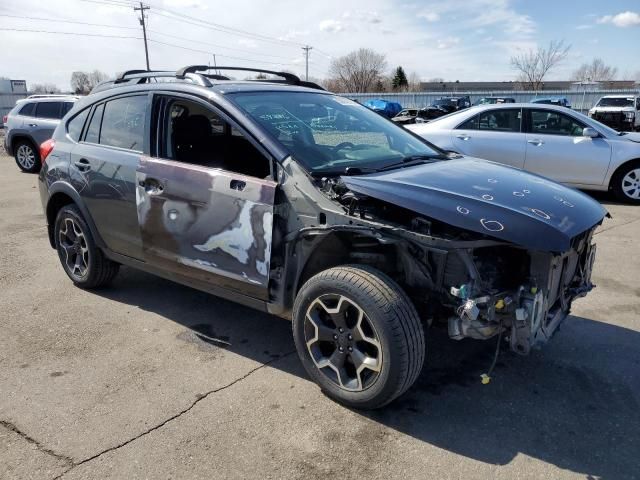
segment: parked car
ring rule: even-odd
[[[445,115],[448,113],[444,109],[437,107],[429,106],[419,109],[406,109],[391,119],[396,123],[405,125],[407,124],[427,122]]]
[[[41,160],[39,150],[40,145],[51,137],[60,120],[71,108],[78,98],[74,96],[60,95],[34,95],[17,102],[15,107],[4,117],[5,131],[4,147],[7,153],[14,157],[19,168],[23,171],[33,173],[38,172],[41,167]]]
[[[470,96],[452,96],[450,97],[442,97],[436,100],[432,104],[432,106],[440,108],[444,110],[448,113],[461,110],[471,106]]]
[[[594,256],[593,235],[606,213],[599,203],[579,192],[522,171],[471,158],[452,158],[442,150],[357,103],[330,93],[289,73],[259,71],[284,78],[279,82],[223,80],[205,75],[213,66],[188,66],[171,75],[165,72],[127,73],[76,103],[44,146],[39,185],[50,240],[68,277],[80,288],[98,288],[113,279],[122,263],[292,320],[295,346],[306,371],[331,398],[354,408],[380,408],[407,390],[419,376],[425,356],[425,327],[445,328],[453,339],[509,338],[511,348],[522,355],[548,340],[569,312],[573,301],[590,291]],[[308,114],[351,119],[340,128],[326,129],[326,123],[309,121]],[[215,67],[219,70],[249,70],[245,68]]]
[[[556,105],[568,108],[572,108],[570,102],[567,97],[544,97],[540,98],[536,97],[532,99],[531,98],[530,103],[541,104]]]
[[[380,99],[372,99],[365,102],[364,105],[368,108],[381,115],[387,118],[392,118],[396,115],[402,110],[402,106],[398,103]]]
[[[481,97],[473,104],[476,105],[498,104],[507,103],[515,103],[515,99],[510,97]]]
[[[620,200],[640,204],[640,134],[621,133],[578,112],[561,107],[541,104],[507,104],[488,106],[478,106],[423,125],[412,126],[414,132],[444,149],[505,164],[539,174],[572,187],[595,190],[612,190]]]
[[[621,95],[611,95],[603,96],[588,113],[588,116],[617,130],[624,131],[640,131],[640,95],[626,94]]]

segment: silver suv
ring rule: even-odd
[[[19,100],[6,117],[5,124],[5,149],[9,155],[13,155],[19,168],[26,172],[34,173],[39,171],[41,167],[41,161],[39,151],[39,146],[51,137],[60,120],[72,107],[79,97],[66,95],[34,95],[23,100]]]

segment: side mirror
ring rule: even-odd
[[[590,127],[586,127],[583,129],[582,136],[586,137],[595,138],[596,138],[600,136],[598,132],[594,129]]]

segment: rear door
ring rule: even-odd
[[[526,137],[522,130],[522,112],[520,108],[502,108],[485,110],[458,126],[452,133],[453,150],[463,154],[521,168],[524,168],[526,145]]]
[[[527,138],[525,170],[545,176],[561,183],[585,185],[602,185],[609,166],[611,154],[611,146],[605,137],[594,138],[582,136],[582,131],[587,125],[570,115],[549,109],[539,108],[525,109]]]
[[[231,119],[204,101],[185,96],[168,94],[156,96],[154,104],[154,131],[157,139],[155,156],[143,157],[137,170],[137,196],[138,216],[146,261],[167,271],[241,293],[259,299],[267,300],[272,236],[272,223],[276,183],[272,178],[270,161]],[[192,136],[195,128],[199,135]]]
[[[144,94],[119,96],[110,98],[93,106],[80,141],[71,150],[70,176],[82,198],[101,236],[109,249],[117,253],[142,260],[142,245],[137,217],[136,200],[136,171],[142,154],[148,150],[148,126],[149,94]]]

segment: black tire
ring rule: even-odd
[[[293,307],[293,331],[296,349],[308,374],[329,397],[349,407],[364,409],[370,409],[382,407],[403,394],[416,380],[421,371],[425,355],[425,332],[415,308],[405,292],[388,276],[368,266],[346,265],[325,270],[308,280],[299,291]],[[377,337],[380,348],[380,366],[370,385],[356,391],[343,388],[341,376],[325,368],[319,368],[311,354],[312,348],[307,346],[310,324],[314,332],[311,343],[319,337],[318,330],[307,315],[318,300],[334,297],[344,298],[364,312],[364,317],[370,325],[370,336]],[[341,339],[336,339],[333,354],[337,353]],[[357,373],[357,385],[363,387],[365,383]],[[351,364],[353,370],[354,361],[347,359],[345,365]],[[336,326],[335,331],[334,339],[339,334]],[[326,372],[337,378],[332,380]],[[330,346],[328,341],[322,346]]]
[[[54,228],[54,234],[55,244],[63,269],[76,286],[85,289],[98,288],[109,284],[118,273],[119,265],[105,257],[104,253],[97,247],[92,236],[91,231],[77,206],[72,204],[61,208],[56,217]],[[69,240],[72,235],[78,239],[78,243]],[[76,268],[77,262],[81,264],[81,268]],[[82,258],[78,262],[77,258],[79,254]],[[73,260],[75,254],[76,261]],[[70,252],[70,256],[66,255]]]
[[[631,204],[640,205],[640,160],[635,160],[624,165],[616,171],[612,177],[610,187],[617,199],[623,202]],[[634,185],[624,178],[634,170],[636,171],[634,175],[637,180],[636,188],[633,190],[629,190]],[[626,193],[625,192],[625,188],[631,193],[637,197],[636,199]]]
[[[18,166],[23,172],[30,173],[36,173],[40,171],[41,167],[41,162],[38,148],[35,147],[30,141],[24,140],[18,140],[14,146],[14,158]],[[28,154],[28,157],[24,156]]]

